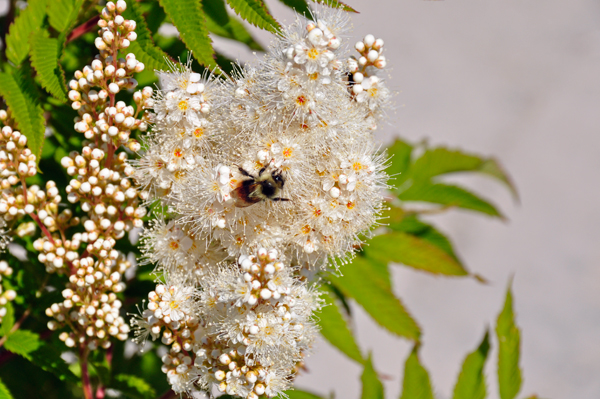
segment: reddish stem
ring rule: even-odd
[[[99,384],[96,393],[96,399],[104,399],[105,397],[105,387],[103,383]],[[113,351],[113,346],[112,346],[110,347],[109,347],[106,353],[106,359],[109,366],[110,367],[112,361]]]
[[[80,345],[80,355],[81,375],[84,395],[85,399],[93,399],[93,393],[92,386],[90,381],[87,361],[88,355],[88,351],[85,346],[85,342]]]
[[[92,31],[96,27],[100,17],[97,15],[87,21],[72,30],[72,32],[68,35],[66,43],[68,43],[74,40],[88,32]]]

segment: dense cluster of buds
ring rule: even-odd
[[[131,265],[124,255],[115,249],[116,240],[123,238],[133,227],[142,227],[146,209],[140,204],[147,196],[132,185],[130,178],[135,171],[128,163],[126,152],[116,152],[123,145],[133,151],[139,150],[140,146],[130,135],[133,129],[146,130],[147,122],[144,107],[152,92],[148,87],[134,94],[135,108],[115,99],[121,89],[133,89],[137,84],[132,74],[144,70],[144,65],[136,60],[134,54],[128,54],[125,59],[117,58],[118,52],[126,49],[136,38],[134,21],[126,20],[120,15],[126,8],[125,1],[107,2],[98,24],[100,28],[95,44],[100,51],[92,63],[74,74],[75,78],[69,82],[69,97],[79,116],[75,122],[75,130],[84,134],[85,140],[81,153],[73,152],[62,159],[61,164],[72,178],[66,189],[68,202],[79,205],[86,216],[74,217],[70,211],[63,211],[55,220],[61,232],[60,236],[42,237],[35,242],[36,249],[40,251],[39,260],[45,264],[48,271],[62,270],[69,275],[69,282],[62,294],[65,301],[51,305],[45,312],[55,319],[47,324],[52,331],[67,324],[71,331],[61,333],[60,337],[69,348],[78,345],[92,349],[110,346],[109,336],[121,340],[127,339],[129,327],[119,313],[121,303],[115,294],[124,291],[123,274]],[[73,234],[72,239],[65,239],[62,227],[82,224],[86,232]],[[77,249],[85,243],[82,254]]]
[[[13,301],[16,297],[16,292],[10,289],[5,291],[1,285],[0,287],[0,324],[7,313],[7,309],[5,306],[8,302]],[[13,269],[10,267],[6,261],[2,260],[0,263],[0,283],[3,276],[9,276],[13,273]]]
[[[158,71],[160,88],[146,104],[154,109],[152,131],[146,135],[143,153],[134,176],[142,190],[149,192],[148,202],[159,202],[163,210],[145,232],[142,250],[148,263],[155,263],[163,279],[149,296],[147,307],[134,321],[139,341],[152,337],[171,347],[163,359],[163,370],[176,393],[215,389],[245,398],[272,397],[289,388],[314,337],[313,313],[321,304],[310,280],[315,272],[349,260],[377,221],[383,207],[383,193],[387,186],[384,154],[378,153],[372,135],[391,95],[376,72],[385,66],[382,41],[368,34],[357,48],[359,57],[352,56],[343,41],[349,20],[342,11],[326,11],[313,14],[313,21],[301,18],[284,30],[258,65],[239,66],[231,79],[193,73],[189,65],[173,65],[172,71]]]
[[[81,152],[73,152],[62,159],[61,164],[72,179],[65,189],[67,202],[74,205],[65,208],[58,188],[53,181],[48,181],[44,190],[37,186],[26,187],[26,178],[36,175],[37,169],[36,157],[27,147],[27,139],[12,127],[14,123],[9,112],[0,111],[0,119],[4,125],[0,139],[0,161],[2,194],[0,198],[0,219],[8,234],[33,235],[37,232],[31,221],[21,220],[29,214],[42,232],[32,245],[38,253],[38,260],[45,265],[47,273],[58,273],[68,276],[67,286],[62,290],[63,302],[52,304],[45,313],[54,320],[47,322],[51,331],[67,327],[59,336],[68,347],[77,347],[83,352],[101,347],[108,348],[111,344],[109,338],[127,339],[130,327],[120,315],[121,302],[116,295],[126,289],[121,277],[132,264],[115,247],[117,241],[134,227],[142,227],[146,210],[142,203],[147,197],[147,193],[140,192],[132,183],[133,167],[129,165],[124,147],[132,151],[140,150],[140,144],[129,136],[134,129],[147,130],[148,116],[144,109],[147,102],[151,102],[152,89],[145,88],[134,94],[135,108],[116,98],[121,90],[132,89],[138,85],[133,74],[144,70],[144,64],[137,61],[133,53],[118,59],[118,54],[126,49],[136,38],[134,21],[125,20],[121,14],[126,8],[125,1],[107,2],[98,24],[100,29],[95,43],[100,52],[91,63],[75,73],[70,83],[68,96],[78,114],[73,128],[85,137]],[[14,297],[14,291],[6,291],[0,298],[0,306]],[[7,275],[11,270],[0,262],[0,273]]]

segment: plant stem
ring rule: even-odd
[[[96,391],[96,399],[104,399],[105,395],[105,385],[101,383],[100,383]],[[108,364],[109,368],[110,366],[112,361],[113,351],[113,346],[110,346],[107,351],[106,354],[106,360]]]
[[[80,345],[80,355],[81,375],[84,395],[85,399],[93,399],[93,393],[88,370],[88,356],[89,352],[86,347],[85,342]]]

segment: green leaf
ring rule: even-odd
[[[13,399],[13,397],[8,389],[1,380],[0,383],[0,399]]]
[[[9,27],[9,32],[6,36],[6,57],[17,66],[26,58],[29,51],[29,40],[30,36],[33,32],[41,27],[46,13],[46,5],[48,0],[29,0],[27,6],[19,15]]]
[[[485,364],[490,347],[489,340],[489,333],[487,330],[484,338],[476,350],[466,356],[453,393],[453,399],[484,399],[486,396],[486,385],[484,371]]]
[[[5,307],[7,311],[6,315],[2,318],[2,323],[0,326],[0,336],[4,336],[8,334],[13,326],[15,322],[14,312],[14,308],[10,302],[8,302],[3,306]]]
[[[4,72],[0,74],[0,94],[5,100],[11,111],[21,133],[27,137],[28,141],[28,146],[35,155],[39,158],[43,144],[45,131],[43,115],[43,111],[37,100],[34,84],[31,80],[31,76],[26,77],[26,71],[14,75]]]
[[[322,397],[306,391],[295,389],[291,390],[288,390],[283,393],[290,399],[323,399]]]
[[[31,51],[31,64],[36,71],[41,83],[42,87],[57,99],[63,103],[67,103],[64,72],[58,61],[64,45],[57,38],[49,38],[48,32],[44,29],[33,33],[30,41]]]
[[[253,25],[265,30],[267,30],[276,33],[280,32],[281,28],[278,22],[271,16],[267,7],[261,0],[226,0],[231,7],[240,17]]]
[[[360,363],[364,362],[363,356],[357,344],[345,318],[331,294],[325,288],[321,290],[321,297],[325,302],[326,306],[321,309],[318,324],[320,328],[321,335],[329,342],[350,358]]]
[[[154,44],[151,33],[148,27],[137,1],[127,3],[127,8],[123,14],[124,18],[134,20],[136,24],[137,39],[130,44],[128,51],[134,53],[137,59],[144,64],[146,69],[155,70],[171,70],[167,60],[171,58],[161,49]]]
[[[418,237],[436,246],[454,258],[458,262],[460,262],[449,239],[442,233],[433,226],[422,221],[414,214],[406,213],[400,208],[392,208],[384,213],[384,217],[388,216],[387,227],[392,230],[405,232]]]
[[[412,172],[416,179],[430,179],[433,177],[450,173],[463,172],[477,172],[482,173],[497,179],[506,185],[515,197],[517,197],[516,189],[509,177],[503,170],[497,161],[492,158],[487,158],[457,150],[453,150],[443,147],[428,149],[420,158],[416,160],[412,168]]]
[[[54,0],[48,2],[48,6],[47,11],[50,25],[59,32],[66,32],[76,20],[84,0]]]
[[[65,361],[60,357],[61,353],[55,345],[46,342],[40,341],[40,347],[36,350],[28,354],[28,359],[37,366],[53,374],[63,381],[77,382],[81,379],[74,375]]]
[[[379,379],[377,373],[373,367],[371,356],[370,353],[366,362],[361,376],[362,390],[361,399],[383,399],[385,398],[383,385]]]
[[[431,184],[425,183],[414,184],[404,191],[398,193],[398,198],[404,201],[418,201],[434,203],[444,205],[450,207],[458,207],[473,210],[493,216],[503,218],[501,214],[494,205],[478,196],[462,188],[457,186],[438,183]]]
[[[166,13],[171,19],[173,23],[178,30],[182,40],[193,53],[194,58],[201,64],[211,69],[217,67],[214,57],[215,54],[206,24],[206,20],[201,1],[197,0],[158,0]]]
[[[406,142],[399,139],[397,139],[392,145],[387,148],[387,152],[390,156],[390,163],[386,171],[388,175],[392,177],[392,183],[400,182],[404,180],[404,173],[407,172],[410,166],[413,146]],[[393,180],[396,179],[396,182]]]
[[[415,347],[405,362],[404,375],[402,386],[402,390],[401,399],[434,399],[429,376],[427,371],[420,363],[418,356],[418,347]]]
[[[202,0],[202,4],[206,15],[208,17],[217,24],[221,26],[224,26],[228,24],[230,19],[228,14],[224,0]]]
[[[120,374],[114,377],[114,379],[111,387],[124,393],[127,397],[149,399],[156,397],[155,391],[147,382],[140,378],[132,375]]]
[[[236,16],[230,16],[227,24],[223,25],[219,24],[208,16],[207,17],[207,26],[209,31],[214,34],[219,36],[237,41],[246,44],[251,50],[264,51],[264,48],[253,38],[244,25]]]
[[[9,335],[4,345],[6,349],[14,353],[22,356],[28,359],[31,359],[30,354],[39,348],[42,344],[40,340],[38,335],[30,331],[24,330],[18,330],[13,333]]]
[[[442,274],[452,276],[465,276],[469,273],[450,255],[431,243],[424,240],[418,237],[397,231],[374,237],[365,248],[364,252],[367,257],[384,262],[393,262],[400,263],[413,268],[435,274]]]
[[[293,9],[299,14],[303,15],[308,18],[312,17],[311,16],[311,10],[306,1],[307,0],[280,0],[282,3],[289,7]]]
[[[392,289],[392,285],[388,262],[384,262],[379,260],[367,257],[362,258],[367,261],[370,265],[373,273],[373,277],[376,279],[391,291]]]
[[[341,268],[342,276],[330,275],[329,280],[346,295],[353,298],[373,317],[376,322],[394,334],[418,341],[420,334],[420,330],[417,324],[400,301],[378,277],[374,277],[375,273],[370,262],[358,256],[352,263]]]
[[[348,5],[340,1],[336,0],[313,0],[315,3],[322,4],[326,5],[332,8],[339,8],[345,11],[350,12],[358,13],[358,11],[357,11]]]
[[[498,374],[499,390],[501,399],[511,399],[515,398],[521,387],[522,382],[521,371],[519,367],[520,347],[520,332],[514,321],[513,304],[512,292],[510,286],[507,290],[504,307],[497,319],[496,333],[499,341]]]

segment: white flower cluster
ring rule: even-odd
[[[294,270],[284,263],[275,249],[268,250],[260,248],[254,255],[240,257],[237,263],[225,263],[205,275],[199,287],[175,281],[159,285],[150,293],[147,309],[132,321],[138,331],[138,339],[143,340],[150,334],[154,340],[162,335],[162,343],[171,346],[169,354],[163,357],[163,368],[174,391],[179,393],[192,391],[195,385],[208,391],[213,384],[221,392],[252,399],[257,399],[263,395],[273,397],[289,387],[297,366],[312,343],[315,327],[311,318],[313,311],[320,306],[318,296],[300,279],[294,276]]]
[[[386,185],[385,155],[377,152],[372,133],[383,114],[391,93],[375,72],[384,67],[383,41],[368,34],[357,48],[360,56],[352,57],[342,39],[346,33],[347,17],[340,11],[315,12],[313,21],[300,18],[279,37],[259,64],[238,68],[232,79],[224,79],[196,73],[187,66],[173,65],[172,71],[158,71],[160,89],[145,103],[154,109],[152,132],[146,136],[143,153],[134,176],[151,201],[163,206],[161,214],[144,233],[143,252],[148,263],[154,263],[165,278],[149,296],[148,308],[134,322],[140,340],[149,336],[171,346],[170,353],[163,358],[163,368],[175,392],[210,389],[212,385],[229,394],[248,398],[273,397],[289,387],[316,331],[310,314],[321,305],[307,280],[311,273],[349,260],[380,217]]]

